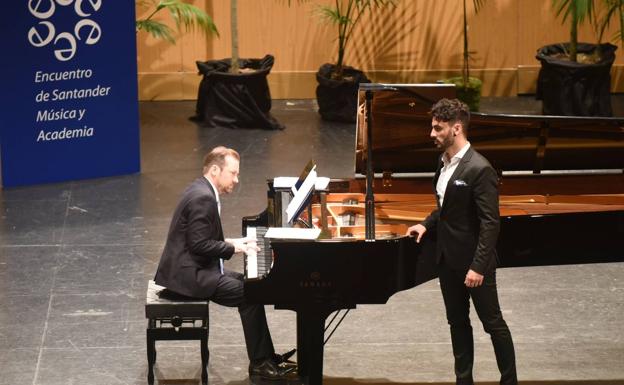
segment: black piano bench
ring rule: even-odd
[[[208,367],[209,353],[208,348],[209,324],[208,301],[191,298],[176,294],[150,280],[148,284],[145,309],[148,322],[146,334],[147,335],[148,385],[154,385],[154,375],[153,370],[156,359],[155,343],[159,340],[200,340],[200,344],[202,367],[201,380],[203,385],[208,385]]]

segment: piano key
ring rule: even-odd
[[[258,274],[257,267],[257,252],[251,249],[246,253],[245,260],[245,272],[247,278],[257,278]],[[247,237],[249,238],[256,239],[256,228],[248,227],[247,230]]]
[[[247,227],[247,238],[255,239],[259,250],[247,253],[244,258],[245,278],[248,279],[252,279],[261,277],[265,275],[270,271],[272,264],[272,252],[269,239],[264,237],[268,229],[267,227]]]

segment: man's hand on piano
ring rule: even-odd
[[[406,233],[407,236],[415,236],[416,238],[416,242],[419,243],[422,237],[425,233],[427,231],[426,227],[420,224],[418,224],[413,226],[409,227]]]
[[[260,249],[257,245],[256,239],[250,238],[235,238],[233,239],[229,238],[224,240],[231,244],[235,247],[235,253],[249,253],[249,251],[260,251]]]

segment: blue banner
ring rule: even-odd
[[[130,0],[12,0],[3,3],[3,10],[0,16],[0,39],[3,49],[0,95],[0,134],[2,177],[4,187],[117,175],[140,172],[135,17],[135,2]]]

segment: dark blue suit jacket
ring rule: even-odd
[[[219,258],[228,259],[234,254],[234,246],[225,242],[218,210],[215,192],[206,178],[202,177],[197,179],[185,190],[173,216],[164,250],[155,277],[155,282],[179,294],[199,298],[209,298],[214,292],[221,274]]]

